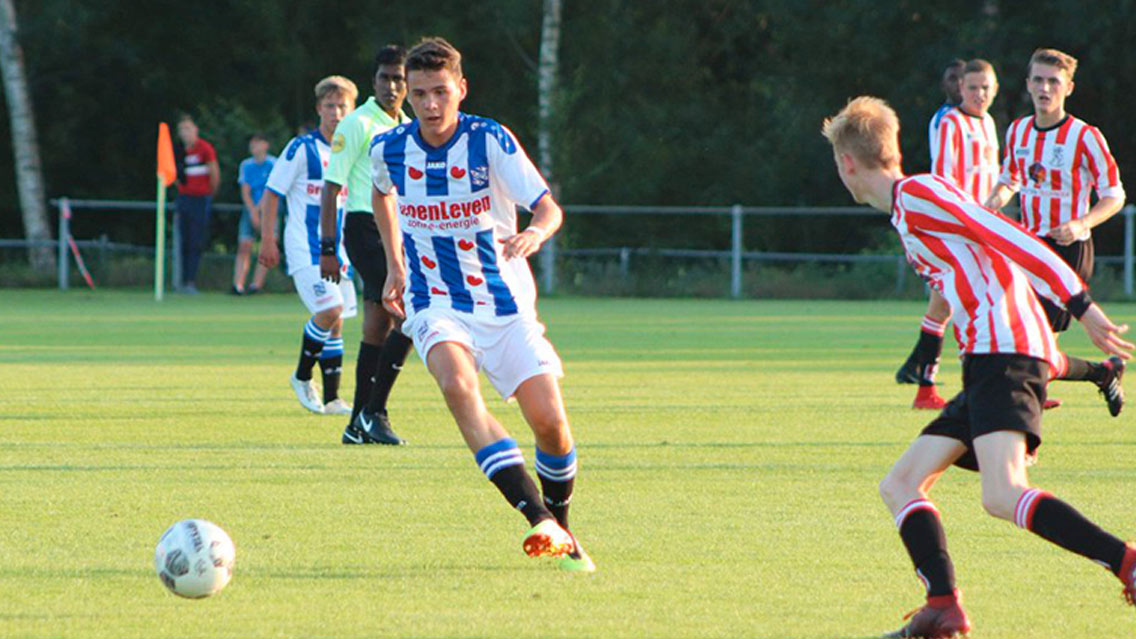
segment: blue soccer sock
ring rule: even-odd
[[[313,316],[304,326],[302,345],[299,361],[295,374],[296,378],[302,381],[309,381],[311,377],[311,372],[323,349],[325,343],[330,337],[331,329],[322,329],[315,322]]]
[[[482,448],[475,453],[475,458],[482,471],[496,486],[509,503],[523,514],[531,525],[554,517],[543,504],[535,483],[525,469],[523,456],[515,441],[510,438],[504,438]]]
[[[322,375],[324,403],[326,404],[338,398],[338,394],[341,376],[344,351],[343,337],[333,337],[326,341],[319,356],[319,363]]]
[[[563,528],[568,529],[568,510],[572,497],[577,467],[576,450],[574,446],[566,455],[554,455],[544,452],[540,448],[536,448],[536,469],[542,488],[544,504],[557,520]]]

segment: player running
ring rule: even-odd
[[[1117,165],[1103,136],[1098,129],[1065,112],[1065,100],[1073,91],[1077,59],[1056,49],[1037,49],[1030,58],[1027,86],[1034,108],[1034,115],[1016,119],[1007,130],[1004,160],[998,183],[986,203],[989,208],[1000,209],[1018,192],[1022,223],[1049,246],[1087,282],[1092,276],[1094,265],[1092,229],[1112,217],[1123,207],[1125,196]],[[1070,356],[1068,369],[1060,379],[1092,382],[1098,386],[1112,416],[1117,416],[1123,407],[1124,397],[1121,382],[1126,362],[1116,357],[1098,364]],[[1045,299],[1041,299],[1052,329],[1059,334],[1067,329],[1071,319],[1068,311]],[[1095,188],[1099,199],[1090,208],[1090,194]]]
[[[406,63],[410,102],[418,120],[378,136],[371,149],[376,217],[386,253],[388,274],[382,302],[394,315],[406,318],[404,328],[435,380],[481,470],[531,525],[522,545],[528,556],[555,556],[563,569],[591,572],[595,566],[568,529],[568,510],[577,469],[576,453],[557,379],[563,375],[560,358],[546,337],[535,310],[536,287],[526,259],[560,226],[563,217],[546,184],[511,132],[496,121],[458,112],[467,91],[459,52],[441,38],[426,38],[410,51]],[[536,467],[544,498],[529,475],[519,446],[487,409],[480,392],[478,370],[483,371],[502,398],[516,400],[536,439]],[[534,212],[530,225],[518,234],[515,206],[519,204]]]
[[[275,235],[278,197],[286,198],[288,215],[285,226],[284,239],[287,266],[301,300],[313,315],[304,326],[300,358],[290,383],[301,405],[312,412],[327,414],[347,414],[351,409],[338,395],[343,355],[342,320],[356,315],[356,295],[350,272],[350,264],[343,251],[339,234],[327,236],[320,232],[320,196],[330,153],[328,140],[338,123],[353,110],[358,91],[353,82],[341,76],[328,76],[315,86],[316,108],[320,121],[319,128],[290,140],[271,171],[263,201],[262,240],[258,262],[272,269],[280,262]],[[344,274],[337,284],[321,277],[319,262],[321,252],[329,249],[339,253]],[[323,399],[312,380],[312,369],[318,360],[323,381]]]
[[[991,515],[1013,522],[1061,547],[1091,559],[1118,575],[1128,603],[1136,603],[1136,547],[1106,532],[1062,500],[1028,484],[1027,462],[1042,442],[1040,424],[1048,379],[1066,367],[1038,301],[1036,291],[1078,318],[1094,344],[1104,352],[1127,360],[1134,345],[1120,338],[1128,326],[1116,326],[1090,298],[1083,282],[1054,252],[1022,226],[983,206],[957,185],[935,175],[904,176],[900,167],[899,122],[894,110],[877,98],[859,97],[823,124],[823,133],[833,146],[837,171],[854,200],[890,213],[913,268],[950,303],[963,358],[963,389],[909,447],[881,483],[879,492],[895,519],[899,533],[926,590],[927,601],[893,637],[950,637],[970,631],[971,623],[962,606],[939,515],[927,492],[951,464],[981,472],[983,506]]]
[[[406,443],[391,428],[386,408],[387,399],[409,352],[411,340],[396,329],[394,319],[381,305],[381,294],[386,275],[386,262],[372,209],[371,194],[371,165],[368,153],[374,136],[410,119],[401,111],[406,92],[404,64],[406,51],[398,45],[386,45],[375,57],[372,79],[374,96],[342,120],[335,129],[320,205],[319,221],[324,237],[331,237],[340,226],[338,211],[340,197],[346,195],[345,214],[342,221],[343,241],[349,260],[363,281],[363,316],[362,337],[356,364],[354,401],[350,419],[341,438],[342,444],[379,444],[398,445]],[[319,263],[322,277],[338,282],[342,262],[336,259],[337,251],[331,244],[324,247]]]
[[[952,181],[980,201],[984,201],[991,192],[999,172],[998,139],[994,121],[988,112],[997,93],[998,83],[993,67],[986,60],[976,59],[965,63],[957,59],[945,70],[943,84],[949,101],[955,97],[950,94],[951,87],[961,87],[961,101],[954,106],[944,105],[931,121],[931,172]],[[950,306],[940,295],[932,290],[927,311],[922,322],[919,339],[907,361],[897,374],[897,381],[906,382],[913,378],[919,386],[912,408],[941,410],[947,403],[936,391],[935,383],[946,325],[950,318]]]

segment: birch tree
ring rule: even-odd
[[[43,175],[30,95],[28,90],[22,50],[17,39],[17,22],[15,8],[12,0],[0,0],[0,66],[9,114],[18,191],[26,240],[51,240],[51,234],[44,195]],[[28,253],[33,268],[49,270],[55,267],[54,255],[50,246],[33,246]]]

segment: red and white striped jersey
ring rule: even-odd
[[[1054,251],[1018,223],[979,204],[973,197],[941,177],[925,174],[900,179],[893,187],[892,224],[898,231],[911,267],[950,303],[955,334],[962,354],[1019,354],[1048,361],[1053,377],[1066,370],[1066,358],[1059,350],[1037,293],[1063,305],[1068,299],[1086,289],[1077,275]]]
[[[1019,192],[1022,223],[1032,232],[1043,237],[1054,228],[1072,220],[1084,217],[1090,209],[1090,191],[1095,188],[1098,197],[1125,197],[1117,166],[1105,139],[1098,129],[1072,116],[1067,116],[1060,124],[1044,129],[1035,128],[1033,115],[1014,120],[1007,131],[1004,156],[1000,182]],[[1088,239],[1091,233],[1087,231],[1078,240]]]
[[[998,179],[1000,169],[998,136],[993,118],[987,113],[980,117],[969,114],[955,106],[942,117],[937,131],[938,141],[932,147],[932,159],[931,172],[952,181],[981,202],[985,202]]]

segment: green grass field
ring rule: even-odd
[[[565,390],[582,466],[573,508],[574,527],[600,567],[594,576],[566,574],[521,554],[524,521],[480,474],[418,358],[413,354],[391,401],[396,429],[413,444],[399,449],[341,447],[342,420],[304,414],[287,388],[305,313],[294,296],[172,298],[159,305],[140,292],[7,292],[0,297],[0,637],[52,638],[677,637],[854,638],[894,629],[923,596],[889,515],[877,496],[877,483],[929,416],[908,409],[914,388],[894,385],[891,375],[911,346],[923,308],[919,302],[763,302],[550,299],[542,302],[541,313],[566,363]],[[935,490],[977,638],[1132,636],[1136,613],[1122,604],[1119,583],[1102,568],[982,513],[977,476],[952,469]],[[1065,383],[1051,389],[1066,405],[1046,416],[1046,442],[1031,478],[1121,535],[1136,535],[1131,496],[1136,479],[1134,409],[1112,420],[1092,387]],[[211,600],[189,601],[169,595],[152,572],[153,546],[167,525],[186,516],[208,518],[228,529],[238,549],[232,585]],[[490,405],[532,458],[532,440],[515,408],[488,394]],[[943,366],[944,394],[957,391],[959,366],[949,355]],[[1087,339],[1076,327],[1062,342],[1072,353],[1091,354]],[[358,341],[357,319],[347,329],[348,360],[353,363]],[[1112,304],[1114,319],[1136,320],[1136,306]]]

